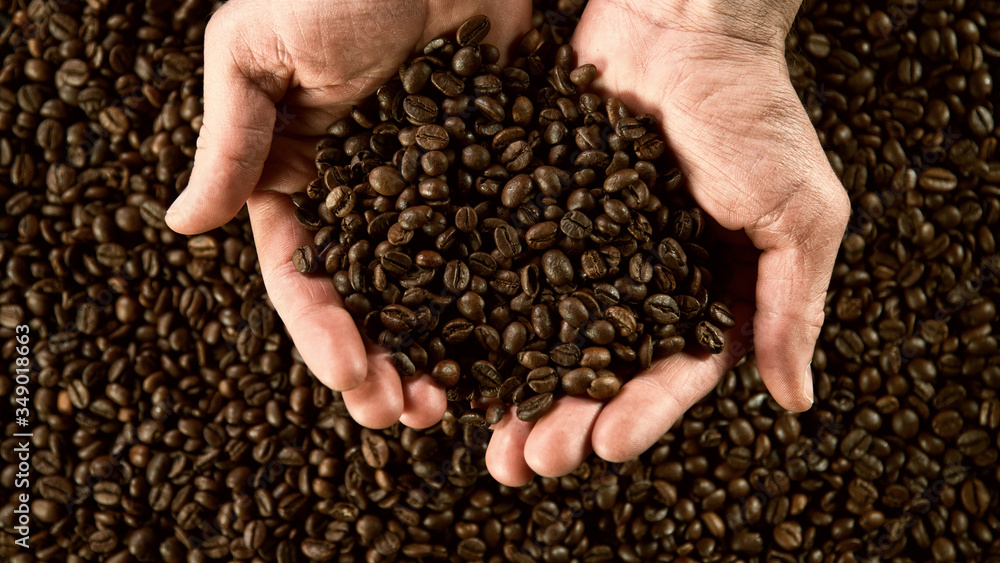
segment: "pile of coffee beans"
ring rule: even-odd
[[[842,512],[843,523],[862,529],[835,539],[862,560],[994,560],[1000,556],[998,509],[1000,352],[997,345],[1000,262],[995,243],[1000,230],[1000,166],[994,85],[1000,60],[1000,6],[990,2],[966,3],[932,1],[924,3],[891,2],[885,7],[807,2],[804,10],[815,15],[799,20],[788,42],[791,73],[834,168],[851,197],[854,208],[828,295],[827,319],[814,358],[819,393],[844,425],[838,456],[828,467],[842,477],[849,499]]]
[[[512,561],[936,561],[1000,561],[1000,399],[998,213],[996,71],[1000,54],[1000,9],[986,1],[805,2],[787,44],[790,74],[855,207],[828,295],[827,321],[814,356],[816,405],[803,415],[784,412],[767,394],[751,357],[733,370],[645,454],[619,465],[590,457],[567,477],[541,478],[515,490],[491,480],[482,461],[490,431],[449,418],[428,429],[364,430],[351,420],[340,396],[311,378],[265,296],[246,213],[207,235],[185,238],[165,229],[162,212],[186,181],[201,119],[202,33],[214,3],[187,1],[0,0],[0,203],[0,358],[9,366],[17,355],[13,326],[31,327],[30,426],[17,425],[13,372],[0,372],[0,561],[126,562],[467,560]],[[580,1],[539,2],[533,19],[540,38],[557,45],[570,36]],[[31,547],[20,548],[14,518],[21,494],[30,494]],[[30,487],[18,484],[18,447],[30,441]]]
[[[573,48],[544,38],[536,28],[523,37],[511,66],[498,67],[499,48],[482,42],[490,30],[490,19],[478,15],[461,24],[453,40],[441,38],[429,42],[420,56],[403,65],[397,77],[379,89],[368,111],[362,106],[329,128],[332,136],[320,142],[316,162],[320,177],[294,199],[298,221],[315,232],[314,244],[296,250],[293,263],[304,274],[324,268],[366,337],[391,350],[395,366],[404,377],[425,369],[445,388],[462,421],[483,426],[498,422],[505,409],[468,410],[468,402],[493,397],[518,405],[517,417],[529,421],[542,417],[560,391],[605,400],[616,395],[626,374],[649,366],[653,358],[678,353],[692,340],[711,354],[724,348],[723,330],[736,324],[726,305],[709,301],[708,251],[699,243],[705,225],[701,211],[684,198],[682,175],[669,161],[653,115],[631,116],[620,100],[583,92],[597,74],[594,65],[573,66]]]

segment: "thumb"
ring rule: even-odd
[[[833,266],[850,210],[848,197],[828,165],[809,175],[813,185],[790,187],[787,198],[779,208],[745,230],[755,245],[763,251],[759,259],[756,292],[756,311],[753,324],[753,337],[758,369],[771,394],[780,405],[792,411],[807,410],[814,401],[812,375],[809,368],[815,344],[824,321],[824,305]]]
[[[259,180],[264,163],[270,151],[276,114],[275,101],[281,98],[288,84],[290,72],[276,57],[278,39],[268,25],[262,25],[252,4],[244,0],[233,0],[214,13],[206,29],[204,87],[204,121],[199,133],[194,165],[188,185],[167,212],[166,220],[171,229],[182,234],[196,234],[219,226],[229,221],[243,206]]]

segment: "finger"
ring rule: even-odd
[[[501,421],[493,427],[493,433],[490,440],[485,457],[486,465],[492,477],[502,484],[513,487],[523,486],[530,481],[534,473],[525,460],[524,452],[525,443],[529,436],[534,423],[522,421],[515,416],[514,409],[509,409]]]
[[[275,101],[283,95],[290,75],[275,55],[277,41],[269,25],[257,25],[252,22],[256,12],[251,3],[235,1],[224,6],[213,15],[206,29],[204,83],[204,121],[199,133],[194,165],[188,185],[167,212],[166,221],[172,229],[183,234],[194,234],[219,226],[232,218],[247,200],[257,183],[270,148],[275,124]]]
[[[444,390],[434,382],[426,371],[413,378],[406,378],[402,383],[402,388],[404,407],[399,420],[406,426],[416,429],[423,429],[431,426],[441,420],[447,407],[447,401]]]
[[[368,375],[364,382],[356,388],[343,392],[344,403],[352,417],[356,422],[368,428],[379,429],[390,426],[399,420],[404,408],[404,400],[401,382],[389,355],[384,349],[376,346],[370,346],[368,358]]]
[[[529,467],[537,474],[550,477],[562,476],[571,472],[579,466],[591,451],[591,433],[595,422],[604,404],[588,398],[572,396],[565,396],[557,400],[550,411],[536,423],[527,440],[524,449],[524,457]]]
[[[810,408],[813,402],[812,376],[808,369],[824,319],[823,309],[833,267],[849,212],[846,194],[830,172],[830,180],[823,187],[797,191],[780,217],[772,224],[746,230],[749,236],[763,252],[759,261],[756,291],[757,311],[754,318],[754,342],[758,369],[771,394],[782,407],[794,411],[802,411]]]
[[[288,197],[270,192],[256,192],[250,198],[248,207],[263,279],[272,303],[285,324],[303,360],[322,383],[335,390],[353,389],[363,382],[368,369],[365,348],[352,317],[343,307],[341,299],[328,278],[305,276],[294,269],[290,258],[296,248],[311,243],[309,234],[295,221],[293,206]]]
[[[746,352],[750,331],[745,328],[750,318],[750,308],[745,305],[732,308],[738,323],[726,332],[726,346],[721,354],[707,356],[684,353],[668,357],[626,383],[618,394],[600,411],[592,431],[592,444],[597,455],[610,462],[623,462],[641,454],[653,444],[693,405],[710,391],[717,383],[721,375],[730,369]]]
[[[272,145],[257,185],[258,189],[290,194],[304,191],[312,180],[317,179],[317,171],[314,158],[316,142],[315,138],[301,138],[277,136],[272,140]]]

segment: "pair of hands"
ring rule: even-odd
[[[789,81],[784,56],[784,40],[799,5],[795,0],[777,8],[768,2],[662,0],[635,4],[619,0],[590,0],[572,40],[579,64],[595,63],[599,70],[596,91],[621,97],[632,112],[657,115],[697,202],[719,224],[738,257],[729,294],[739,299],[725,352],[712,357],[676,354],[635,377],[607,404],[580,397],[562,397],[542,420],[528,424],[509,414],[495,427],[486,456],[491,475],[512,487],[526,483],[535,474],[558,476],[574,470],[592,450],[608,461],[620,462],[638,455],[662,436],[753,345],[760,374],[777,403],[794,412],[808,409],[814,400],[809,364],[821,326],[827,286],[849,211],[849,202]],[[204,118],[190,183],[167,213],[167,222],[177,233],[196,234],[226,223],[247,203],[265,284],[304,361],[324,384],[342,393],[353,419],[368,427],[385,427],[398,421],[418,429],[439,422],[446,406],[445,394],[426,374],[401,381],[385,351],[363,340],[328,278],[302,276],[291,265],[292,252],[312,239],[296,222],[287,194],[302,190],[315,176],[314,144],[328,126],[397,72],[399,65],[431,39],[452,33],[464,19],[483,12],[494,23],[487,41],[499,46],[511,45],[530,26],[531,0],[298,0],[289,3],[260,0],[231,0],[213,16],[206,32]]]

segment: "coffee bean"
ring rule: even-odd
[[[538,420],[551,409],[554,399],[551,393],[538,394],[518,404],[516,415],[520,420],[527,422],[532,422]]]
[[[427,61],[421,60],[417,60],[400,72],[400,81],[404,91],[410,94],[414,94],[420,91],[427,82],[430,77],[432,71],[432,67]]]
[[[407,307],[400,305],[391,305],[383,308],[380,314],[380,319],[383,325],[388,329],[398,334],[404,332],[411,330],[416,326],[417,320],[416,314]]]
[[[502,346],[504,351],[508,354],[515,355],[522,350],[527,342],[528,332],[524,324],[518,321],[514,321],[504,329],[502,337]]]
[[[531,146],[525,141],[518,140],[511,143],[505,148],[500,156],[500,161],[508,171],[517,172],[525,169],[531,162],[533,155]]]
[[[494,425],[501,422],[506,413],[506,408],[500,401],[489,405],[486,410],[485,419],[486,423],[490,425]]]
[[[721,353],[725,346],[725,338],[722,332],[712,324],[706,321],[700,321],[696,327],[695,335],[698,343],[702,348],[711,353],[716,354]]]
[[[457,97],[464,91],[465,83],[463,79],[448,71],[442,71],[438,70],[433,72],[430,77],[431,83],[443,94],[450,97]]]
[[[616,305],[605,310],[605,317],[615,328],[620,336],[624,337],[628,337],[635,333],[638,327],[636,316],[631,310]]]
[[[555,363],[561,366],[568,367],[576,365],[580,359],[582,354],[579,348],[574,344],[569,343],[558,345],[552,348],[549,353],[550,359]]]
[[[643,304],[643,310],[653,321],[663,324],[672,324],[680,321],[680,311],[678,305],[670,295],[657,294],[647,297]]]
[[[304,274],[315,272],[319,266],[315,251],[311,246],[304,246],[295,250],[292,258],[293,264],[297,271]]]
[[[497,249],[504,258],[513,258],[520,254],[522,249],[519,235],[516,229],[510,225],[504,225],[494,229],[494,239]]]
[[[336,557],[338,550],[336,544],[322,539],[304,538],[301,544],[301,551],[308,559],[318,561],[329,560]]]
[[[472,207],[467,206],[457,209],[455,216],[455,226],[460,232],[469,233],[476,229],[478,222],[478,217],[475,211]]]
[[[109,553],[115,549],[119,543],[119,539],[113,530],[105,529],[93,532],[89,538],[89,547],[93,552],[102,554]]]
[[[445,289],[452,294],[461,294],[468,288],[471,274],[469,268],[463,261],[453,260],[447,263],[444,270],[442,279]]]
[[[446,129],[439,125],[431,124],[421,126],[417,129],[416,136],[416,143],[422,148],[429,151],[438,151],[446,148],[449,143],[449,135]]]
[[[397,195],[402,192],[405,186],[405,181],[399,171],[394,168],[387,166],[380,166],[371,170],[369,174],[368,180],[373,190],[380,195],[391,197]]]
[[[964,432],[958,436],[957,441],[958,448],[964,455],[973,456],[983,453],[991,444],[991,439],[986,431],[981,429],[972,429]]]
[[[587,392],[591,384],[596,378],[596,374],[594,369],[587,367],[583,367],[571,370],[562,375],[561,380],[561,386],[566,393],[573,395],[579,395]]]
[[[596,76],[596,67],[591,64],[584,64],[574,69],[569,74],[570,79],[576,86],[584,87],[590,84]]]
[[[965,481],[961,489],[960,496],[963,507],[970,513],[974,515],[981,516],[987,511],[991,501],[992,495],[981,480],[977,478],[973,478]]]
[[[363,431],[362,436],[362,451],[365,463],[374,468],[382,468],[387,464],[389,456],[389,451],[388,446],[385,440],[381,435],[369,432],[367,434]]]
[[[715,302],[708,306],[707,314],[708,318],[716,325],[723,328],[731,328],[735,326],[735,318],[729,309],[723,303]]]
[[[500,375],[496,367],[490,362],[480,360],[473,364],[471,370],[471,375],[484,386],[491,387],[499,387],[502,382]]]
[[[542,258],[542,270],[551,285],[558,287],[566,285],[572,281],[574,273],[573,267],[570,261],[563,252],[556,250],[547,250]]]
[[[463,46],[456,51],[451,63],[452,70],[457,76],[468,77],[475,75],[482,67],[483,62],[481,48],[477,45],[472,44]]]
[[[589,320],[590,314],[588,310],[580,300],[574,297],[568,297],[560,301],[558,308],[561,317],[567,322],[575,327],[580,327]]]
[[[954,174],[944,168],[932,167],[922,172],[919,178],[919,184],[921,188],[931,192],[943,192],[953,190],[957,185],[957,179]]]
[[[593,227],[592,223],[588,217],[579,211],[570,211],[564,215],[560,223],[560,230],[566,236],[573,239],[582,239],[590,235]]]
[[[596,378],[592,381],[587,389],[587,394],[592,398],[596,400],[606,400],[616,396],[621,387],[621,381],[614,375],[605,375]]]
[[[531,389],[536,393],[550,393],[554,391],[559,383],[559,379],[554,368],[545,366],[537,368],[528,373],[526,381]]]

